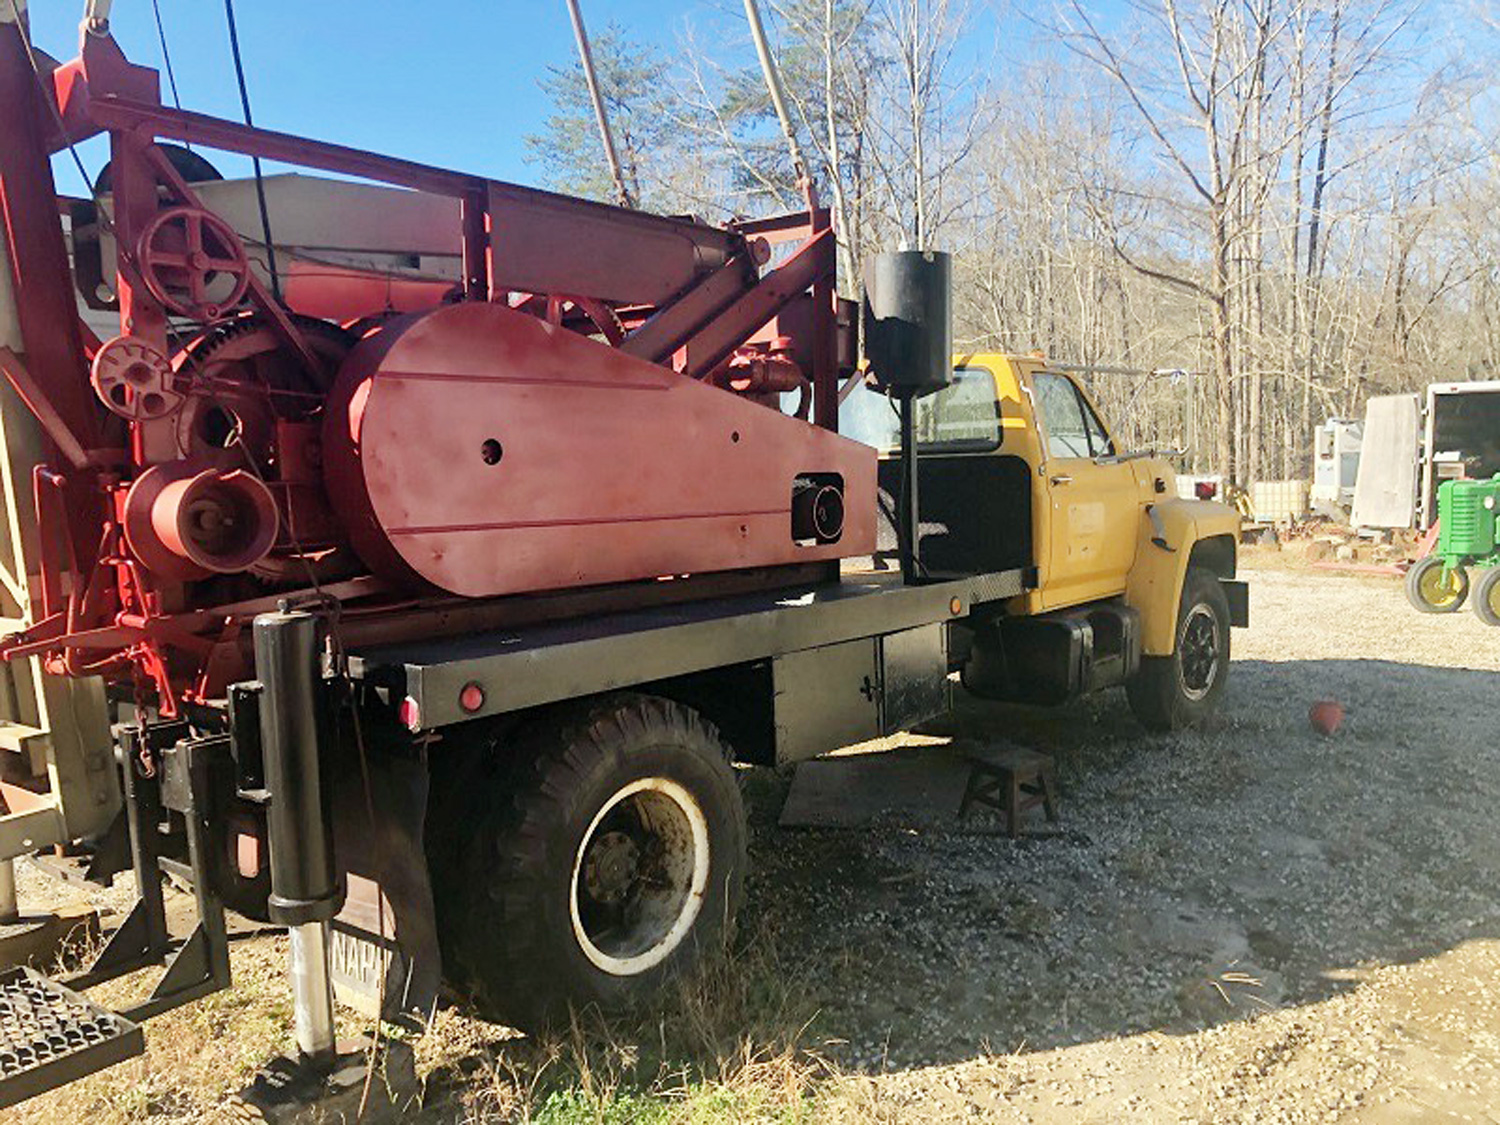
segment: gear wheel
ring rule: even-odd
[[[311,349],[324,361],[325,375],[310,374],[287,348],[264,318],[254,314],[214,327],[188,341],[174,356],[173,367],[189,395],[178,422],[178,444],[182,456],[222,466],[241,462],[247,455],[255,461],[254,467],[263,473],[273,452],[276,422],[306,422],[321,410],[335,370],[356,341],[336,325],[306,317],[293,317],[294,324],[304,335]]]
[[[268,394],[279,398],[277,416],[292,419],[310,414],[321,405],[332,383],[332,373],[358,340],[353,335],[334,323],[292,313],[288,319],[307,338],[310,348],[325,361],[327,374],[320,380],[309,373],[283,345],[267,318],[258,314],[250,314],[217,324],[184,343],[174,360],[174,368],[194,379],[214,378],[218,365],[234,363],[269,369],[245,372],[264,386]],[[296,399],[301,399],[302,410],[298,411]]]

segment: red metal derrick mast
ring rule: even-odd
[[[874,548],[875,454],[835,433],[839,378],[853,350],[838,316],[833,235],[824,210],[722,228],[579,200],[163,107],[155,71],[129,64],[108,34],[85,33],[79,59],[53,68],[10,25],[0,26],[0,191],[22,348],[0,350],[0,365],[50,438],[56,459],[35,468],[40,570],[34,626],[0,647],[6,657],[44,653],[54,670],[127,679],[164,714],[220,697],[226,684],[248,674],[241,630],[254,614],[299,591],[341,599],[343,621],[390,640],[493,619],[496,598],[684,575],[826,563]],[[181,141],[404,188],[453,201],[451,245],[462,266],[456,284],[398,281],[359,269],[258,272],[252,247],[184,178],[160,140]],[[98,211],[114,242],[120,335],[102,343],[82,326],[48,157],[100,131],[110,135],[109,198]]]

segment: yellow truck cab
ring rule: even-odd
[[[1215,709],[1228,673],[1231,627],[1248,624],[1248,590],[1235,576],[1240,515],[1226,504],[1178,498],[1174,468],[1156,453],[1120,450],[1096,406],[1078,381],[1037,358],[990,354],[956,356],[952,383],[917,403],[919,544],[922,566],[930,578],[1023,569],[1025,591],[955,632],[951,652],[966,689],[984,697],[1052,704],[1107,687],[1125,684],[1135,714],[1150,729],[1167,730],[1193,725]],[[893,413],[880,395],[862,391],[846,406],[847,431],[884,449],[880,472],[883,507],[894,513],[900,482]],[[884,529],[882,551],[894,551],[894,528]]]

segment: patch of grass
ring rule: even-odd
[[[773,1094],[751,1088],[735,1089],[704,1081],[654,1093],[617,1092],[601,1097],[576,1088],[556,1091],[546,1097],[529,1118],[536,1125],[675,1125],[680,1122],[702,1125],[755,1122],[792,1125],[811,1120],[812,1104],[805,1101],[790,1105],[780,1102]]]
[[[817,1013],[810,980],[776,954],[773,942],[763,932],[741,940],[734,951],[670,986],[649,1014],[610,1016],[591,1010],[575,1013],[569,1027],[535,1038],[509,1038],[441,1059],[428,1076],[429,1106],[459,1103],[469,1121],[513,1121],[560,1125],[614,1125],[619,1122],[674,1123],[763,1122],[785,1125],[812,1120],[817,1089],[838,1073],[816,1045],[813,1029]],[[449,1014],[450,1034],[469,1036],[476,1021]],[[436,1024],[426,1038],[444,1035]],[[423,1050],[442,1053],[435,1042]]]

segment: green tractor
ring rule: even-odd
[[[1474,584],[1473,610],[1487,624],[1500,627],[1500,543],[1497,539],[1497,510],[1500,506],[1500,473],[1488,480],[1454,480],[1442,483],[1438,492],[1439,537],[1434,551],[1411,566],[1406,579],[1407,596],[1415,608],[1424,613],[1445,613],[1458,611],[1470,594],[1469,568],[1478,568],[1483,572]]]

